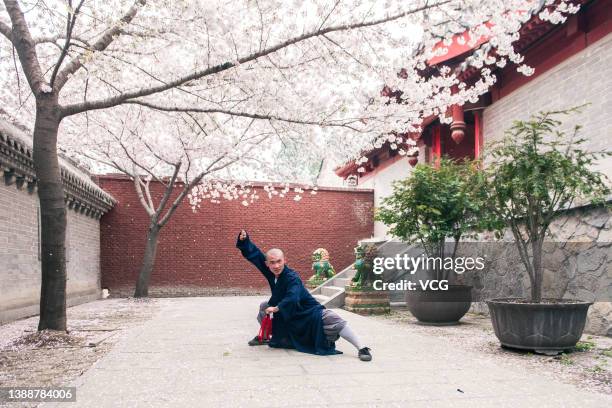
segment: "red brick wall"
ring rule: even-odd
[[[293,201],[293,192],[286,198],[274,197],[271,201],[263,191],[258,200],[246,207],[238,201],[223,201],[219,204],[204,202],[195,214],[186,199],[161,232],[156,260],[150,287],[150,295],[192,295],[196,294],[265,292],[267,284],[258,271],[242,257],[235,245],[236,237],[241,228],[246,229],[255,243],[264,251],[271,247],[279,247],[285,252],[288,265],[300,273],[304,280],[311,276],[311,255],[314,249],[323,247],[329,250],[332,263],[338,272],[354,261],[353,249],[359,239],[373,236],[373,192],[342,189],[320,189],[316,195],[304,194],[300,202]],[[98,181],[101,187],[119,200],[114,208],[101,219],[101,263],[102,287],[110,289],[112,295],[132,295],[144,249],[148,216],[138,200],[132,182],[121,176],[101,176]],[[152,190],[161,194],[161,186],[157,185]]]

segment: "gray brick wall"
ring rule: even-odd
[[[100,233],[99,220],[68,210],[67,253],[68,260],[67,265],[68,280],[67,285],[68,294],[72,296],[94,294],[98,295],[100,291]]]
[[[532,114],[545,110],[555,110],[590,103],[581,114],[569,116],[564,125],[568,130],[579,124],[583,126],[581,135],[589,140],[585,146],[592,151],[609,149],[612,132],[612,125],[610,121],[612,110],[612,33],[597,42],[506,96],[485,109],[483,119],[485,146],[488,141],[501,139],[504,131],[511,126],[513,120],[526,119]],[[612,177],[612,158],[608,158],[597,166],[599,170]]]
[[[0,180],[0,323],[39,313],[40,281],[40,262],[38,258],[38,197],[34,194],[28,194],[25,189],[18,189],[14,184],[9,186]],[[100,275],[99,256],[100,252],[99,221],[68,209],[68,232],[67,236],[68,260],[67,266],[68,280],[67,284],[68,298],[67,303],[71,305],[85,302],[98,298],[100,294]]]

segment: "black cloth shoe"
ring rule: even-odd
[[[257,336],[254,337],[254,338],[248,341],[248,345],[251,346],[265,345],[269,344],[269,340],[264,338],[262,342],[259,341],[259,337]]]
[[[368,346],[358,350],[358,356],[361,361],[370,361],[372,360],[372,356],[370,352],[370,348]]]

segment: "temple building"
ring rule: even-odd
[[[500,139],[514,120],[523,120],[540,111],[564,109],[589,103],[581,114],[570,117],[564,125],[570,130],[576,124],[583,125],[581,135],[589,140],[585,147],[594,151],[609,148],[611,128],[609,118],[612,112],[612,0],[607,0],[583,1],[579,12],[560,25],[553,25],[534,16],[520,29],[520,38],[515,44],[515,49],[525,57],[524,63],[536,69],[533,75],[525,76],[517,71],[515,65],[507,65],[494,71],[498,81],[477,102],[451,108],[453,121],[450,125],[441,123],[438,117],[430,116],[423,121],[421,134],[413,135],[419,148],[418,156],[412,157],[401,156],[387,144],[363,154],[369,159],[365,166],[365,172],[358,172],[359,165],[352,161],[336,169],[336,174],[345,180],[346,184],[375,189],[375,206],[392,191],[391,182],[407,177],[415,163],[430,163],[435,157],[446,156],[456,159],[480,157],[489,142]],[[429,61],[432,72],[444,65],[460,72],[460,79],[468,85],[478,80],[478,70],[463,64],[473,49],[454,41],[447,54]],[[612,159],[608,158],[600,163],[600,170],[612,178]],[[388,228],[376,221],[374,236],[385,237]]]

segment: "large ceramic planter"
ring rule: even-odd
[[[347,286],[345,290],[345,304],[344,309],[362,315],[375,315],[386,314],[390,312],[390,297],[388,292],[376,290],[358,290],[349,286]]]
[[[423,324],[440,325],[451,325],[458,324],[459,320],[466,314],[470,307],[472,298],[471,293],[472,286],[460,285],[449,285],[447,290],[424,290],[420,289],[407,291],[406,298],[407,307],[417,320]]]
[[[559,352],[574,347],[580,338],[585,325],[588,308],[593,303],[570,300],[559,300],[560,303],[521,303],[515,299],[494,299],[487,302],[495,333],[503,346],[520,349],[535,350],[536,352],[549,353]]]

